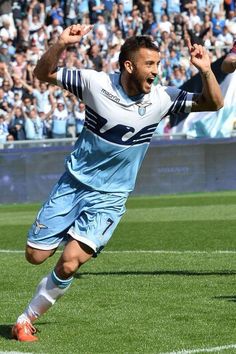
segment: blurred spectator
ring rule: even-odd
[[[110,23],[111,19],[112,11],[113,13],[113,6],[115,2],[115,0],[103,0],[104,7],[103,14],[105,23]]]
[[[209,49],[212,61],[223,55],[231,46],[236,37],[235,0],[151,0],[62,0],[22,0],[9,2],[2,0],[0,6],[0,114],[12,114],[22,107],[23,114],[29,119],[23,126],[30,126],[27,133],[27,139],[32,135],[32,127],[36,125],[28,123],[38,123],[36,139],[44,137],[51,138],[53,127],[55,137],[57,133],[64,136],[76,136],[83,125],[79,123],[77,116],[84,116],[85,108],[82,102],[78,102],[73,96],[66,96],[64,91],[59,87],[49,87],[34,78],[33,71],[36,63],[48,46],[52,45],[66,26],[75,23],[94,24],[94,30],[82,39],[79,50],[76,45],[68,47],[62,54],[58,65],[70,68],[93,68],[98,71],[104,70],[109,73],[119,70],[118,60],[120,48],[126,37],[142,34],[150,35],[159,43],[161,56],[160,75],[159,79],[162,83],[179,86],[185,81],[195,75],[197,71],[186,59],[185,37],[189,35],[192,43],[200,43]],[[9,125],[16,133],[17,118],[9,120]],[[63,109],[56,102],[61,99],[64,103]],[[14,139],[18,140],[17,134],[13,132]],[[59,119],[52,119],[52,111],[55,117]],[[63,116],[67,110],[67,118]]]
[[[211,0],[210,3],[212,6],[212,10],[213,14],[222,13],[223,9],[223,6],[224,0]]]
[[[18,106],[15,106],[11,114],[11,119],[9,125],[9,133],[13,135],[15,141],[16,140],[24,140],[26,139],[25,128],[25,116],[24,116],[22,108]]]
[[[3,43],[0,47],[0,62],[3,62],[7,64],[8,65],[9,65],[11,61],[11,57],[8,51],[8,45],[5,43]]]
[[[190,37],[191,43],[194,44],[199,44],[204,46],[204,40],[207,33],[210,29],[210,27],[203,29],[201,24],[200,23],[196,23],[193,28],[194,29],[188,29],[187,31]]]
[[[131,16],[126,17],[124,24],[124,29],[126,36],[129,36],[130,30],[132,30],[132,34],[135,35],[141,35],[142,33],[143,25],[143,21],[140,15],[140,13],[138,9],[134,9],[131,14]]]
[[[69,117],[68,115],[68,111],[64,101],[60,99],[60,100],[57,101],[57,105],[52,114],[52,138],[66,138],[67,136],[67,126]]]
[[[174,86],[179,87],[183,85],[186,80],[186,78],[183,74],[183,71],[179,68],[181,67],[174,67],[171,78],[170,82],[171,86]]]
[[[12,70],[12,74],[24,79],[26,78],[26,66],[27,64],[25,58],[25,54],[22,52],[17,52],[14,59],[12,62],[11,66]]]
[[[60,6],[60,1],[57,1],[57,0],[52,3],[50,11],[47,13],[48,19],[48,24],[52,23],[54,19],[57,19],[59,23],[59,25],[63,25],[64,23],[64,14],[62,8]]]
[[[113,7],[113,15],[115,22],[115,26],[122,32],[122,36],[124,39],[126,34],[125,27],[125,21],[126,17],[124,11],[124,6],[123,2],[118,2],[118,4]]]
[[[24,125],[26,137],[27,140],[36,140],[43,139],[43,124],[34,106],[31,106],[29,110],[23,112],[25,119],[25,125]]]
[[[166,0],[166,8],[167,16],[168,14],[169,18],[173,18],[175,15],[180,13],[180,1],[176,0]]]
[[[20,48],[20,50],[24,50],[24,49],[28,48],[29,44],[30,38],[29,24],[27,18],[23,18],[21,21],[20,25],[17,32],[16,45],[16,49]]]
[[[198,15],[198,11],[197,6],[194,6],[189,8],[189,16],[188,25],[188,29],[193,30],[196,24],[201,25],[202,23],[200,16]]]
[[[78,102],[76,98],[74,96],[73,101],[73,112],[75,119],[75,129],[76,137],[78,137],[81,133],[84,125],[85,117],[85,104],[81,101]]]
[[[4,79],[2,83],[2,87],[4,92],[4,96],[9,105],[12,106],[14,105],[14,94],[12,90],[11,90],[13,83],[11,79],[10,80],[6,79]]]
[[[48,39],[50,39],[54,36],[56,35],[54,34],[60,35],[62,33],[63,29],[63,27],[62,27],[58,18],[54,18],[51,22],[51,24],[47,26],[46,32],[47,34]]]
[[[162,35],[163,31],[164,32],[170,33],[172,29],[172,24],[169,20],[168,16],[166,14],[162,14],[161,17],[161,19],[158,25],[158,29]]]
[[[20,99],[20,101],[22,97],[26,92],[27,91],[26,88],[25,89],[22,83],[22,80],[16,75],[12,75],[13,79],[13,82],[12,91],[14,94],[14,95],[18,94],[17,98],[16,99],[16,100]]]
[[[7,39],[11,39],[13,40],[16,35],[16,27],[11,25],[11,20],[9,15],[3,15],[1,18],[2,26],[0,30],[0,38],[2,42],[6,43],[9,40]]]
[[[4,22],[6,19],[10,21],[10,26],[12,29],[13,32],[15,30],[15,26],[13,17],[12,8],[12,2],[7,0],[1,0],[0,5],[0,27],[2,27]]]
[[[0,114],[0,141],[1,143],[6,141],[6,138],[9,133],[8,128],[8,124],[5,118],[5,115],[4,114]]]
[[[24,113],[28,114],[31,110],[33,103],[32,96],[30,94],[26,93],[22,96],[22,109]]]
[[[154,14],[155,20],[158,24],[160,22],[162,14],[164,13],[164,1],[158,0],[153,0],[153,2],[152,9]]]
[[[83,23],[84,19],[88,17],[89,11],[88,4],[88,0],[79,0],[78,5],[78,21],[79,23]]]
[[[173,29],[176,35],[176,40],[179,42],[182,38],[183,40],[185,32],[186,28],[186,22],[184,16],[182,14],[178,14],[174,16],[173,23]]]
[[[88,55],[89,59],[92,63],[92,67],[97,71],[102,71],[103,67],[103,59],[100,53],[100,50],[97,44],[92,44],[88,51]]]
[[[157,28],[157,24],[154,18],[154,14],[152,12],[148,12],[146,17],[144,23],[143,22],[142,34],[147,35],[151,35],[154,39],[156,36]]]
[[[104,10],[104,5],[101,0],[88,0],[88,4],[89,14],[90,24],[95,24],[97,21],[98,15],[102,14],[103,8]]]
[[[215,45],[228,46],[232,46],[232,45],[234,41],[233,35],[230,32],[227,26],[224,26],[223,29],[222,33],[217,36],[216,39]]]
[[[125,14],[129,16],[129,14],[130,16],[133,8],[133,0],[117,0],[123,3],[124,5],[124,10]]]
[[[216,12],[214,16],[213,16],[211,21],[212,21],[213,26],[212,27],[213,35],[216,37],[221,34],[222,34],[224,26],[225,26],[225,19],[222,12]]]
[[[225,24],[228,28],[230,32],[234,37],[235,39],[236,35],[236,15],[235,17],[236,11],[236,4],[235,6],[235,11],[230,11],[229,10],[228,15],[226,19]]]
[[[49,89],[47,83],[43,82],[39,82],[39,84],[37,88],[36,87],[34,88],[26,83],[24,80],[20,80],[22,84],[35,99],[36,107],[38,112],[42,112],[47,113],[51,110],[51,107],[53,103],[53,97],[52,93]]]
[[[27,15],[28,22],[30,35],[32,35],[37,31],[44,25],[45,21],[45,12],[44,3],[42,2],[38,3],[37,0],[31,0],[31,2],[29,4]],[[40,6],[40,10],[38,14],[35,10],[34,12],[34,10],[37,5],[38,5]]]
[[[13,141],[15,140],[14,135],[13,135],[9,133],[6,137],[6,142],[10,143],[11,141],[12,143],[7,145],[7,148],[14,148],[14,144]]]
[[[0,114],[5,114],[10,112],[11,110],[11,108],[12,98],[8,96],[6,92],[4,91],[3,87],[0,87]]]
[[[64,3],[63,11],[64,19],[64,23],[66,27],[77,23],[78,13],[78,1],[72,0],[65,0]]]

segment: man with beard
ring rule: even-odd
[[[129,194],[133,190],[137,174],[152,137],[160,121],[171,113],[198,111],[217,111],[223,106],[223,98],[217,81],[211,69],[210,59],[205,49],[200,45],[187,42],[191,63],[200,71],[203,85],[202,92],[197,94],[188,92],[172,87],[166,87],[154,84],[160,62],[159,46],[148,36],[139,36],[129,37],[122,46],[119,57],[120,72],[110,74],[89,69],[79,69],[57,68],[57,64],[66,47],[79,42],[94,27],[90,25],[72,25],[64,30],[57,42],[51,46],[38,62],[34,73],[39,80],[60,86],[84,102],[86,107],[84,127],[66,163],[66,170],[42,207],[29,231],[26,249],[26,259],[33,264],[40,264],[53,255],[60,243],[65,242],[64,250],[52,271],[41,280],[33,297],[24,311],[18,318],[12,330],[13,337],[20,341],[36,341],[34,322],[54,304],[66,291],[73,280],[73,276],[82,265],[100,252],[106,245],[125,211],[125,204]]]

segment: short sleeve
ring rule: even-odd
[[[167,98],[165,102],[166,106],[166,112],[165,116],[167,116],[174,113],[190,113],[192,108],[193,98],[194,94],[174,87],[166,87],[165,92],[167,96]]]
[[[57,72],[57,84],[66,90],[70,92],[82,100],[82,94],[81,75],[80,70],[76,69],[74,69],[60,68]]]

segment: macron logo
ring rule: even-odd
[[[118,97],[112,94],[104,89],[102,89],[101,92],[102,94],[112,100],[112,101],[119,102],[120,100]]]

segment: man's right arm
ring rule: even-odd
[[[50,47],[42,56],[38,62],[34,70],[34,74],[40,81],[44,81],[56,85],[57,83],[57,77],[56,70],[58,62],[64,50],[70,45],[76,44],[76,43],[80,42],[81,38],[89,32],[94,26],[88,25],[73,25],[66,28],[62,33],[59,38],[57,42]]]

